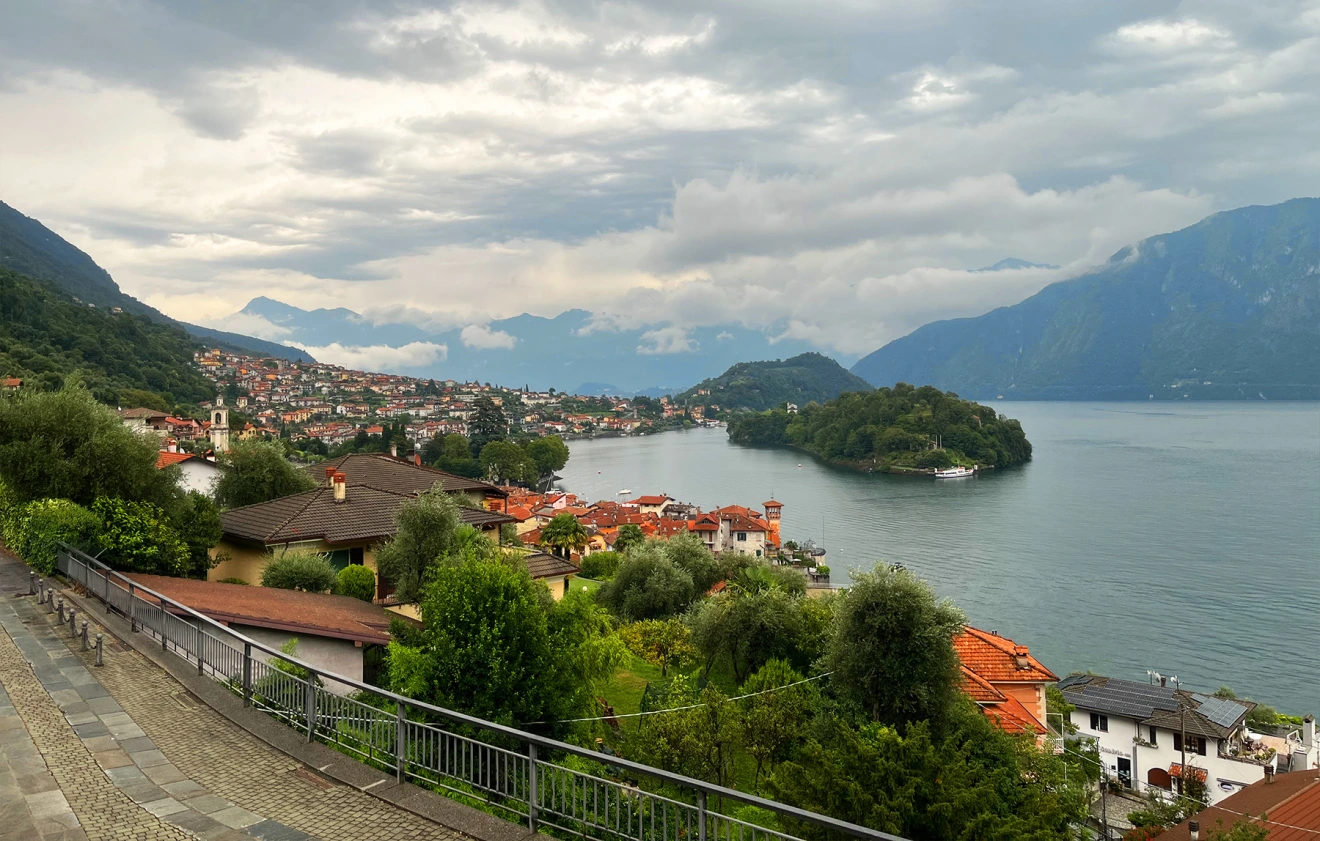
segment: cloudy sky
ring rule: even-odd
[[[278,335],[232,314],[261,293],[301,307],[345,306],[370,315],[447,326],[475,325],[525,311],[548,316],[575,306],[607,314],[601,325],[675,322],[680,350],[682,325],[733,322],[769,326],[843,354],[863,353],[934,318],[980,313],[1103,260],[1124,243],[1183,226],[1217,210],[1320,192],[1320,1],[1019,0],[1012,3],[884,0],[456,3],[445,5],[328,0],[208,3],[70,0],[0,0],[0,198],[86,249],[129,292],[181,319]],[[968,274],[1005,256],[1061,265],[1061,269]]]

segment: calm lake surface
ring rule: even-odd
[[[592,499],[617,498],[615,492],[664,493],[706,508],[735,503],[755,507],[772,497],[784,503],[782,536],[823,541],[836,582],[846,583],[845,569],[869,569],[877,559],[904,564],[962,607],[971,622],[1024,643],[1058,674],[1087,669],[1113,676],[1145,681],[1147,668],[1180,677],[1184,686],[1212,691],[1222,684],[1287,712],[1320,712],[1320,403],[1039,403],[995,403],[1001,413],[1020,419],[1035,451],[1031,464],[968,479],[943,481],[862,474],[829,467],[798,451],[737,447],[720,428],[643,437],[572,442],[562,486]]]

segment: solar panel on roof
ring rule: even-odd
[[[1222,727],[1230,727],[1248,710],[1245,706],[1232,700],[1205,696],[1196,693],[1193,697],[1199,703],[1198,712],[1214,723]]]
[[[1112,679],[1101,685],[1090,683],[1080,687],[1080,691],[1069,693],[1069,697],[1079,706],[1134,718],[1147,718],[1157,709],[1173,710],[1178,707],[1172,690],[1166,687]]]

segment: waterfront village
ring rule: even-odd
[[[401,598],[395,582],[380,574],[382,550],[402,531],[400,513],[436,489],[466,501],[457,513],[463,524],[510,552],[558,603],[575,589],[605,589],[620,559],[633,546],[689,545],[731,570],[755,567],[793,577],[808,602],[838,592],[822,549],[781,536],[785,505],[773,499],[703,509],[662,493],[620,493],[616,499],[593,500],[541,483],[515,483],[458,475],[424,463],[422,450],[433,437],[469,433],[468,422],[481,400],[492,401],[524,435],[635,434],[668,423],[703,423],[701,407],[679,408],[666,399],[589,397],[358,372],[323,364],[260,359],[215,350],[199,353],[195,362],[215,383],[218,396],[194,417],[139,407],[120,407],[121,423],[153,441],[159,469],[177,467],[182,487],[211,495],[237,440],[318,441],[328,449],[296,463],[308,489],[219,510],[220,538],[210,551],[210,569],[197,577],[130,572],[128,580],[270,646],[297,645],[297,655],[315,668],[365,684],[377,686],[397,622],[422,623],[417,598]],[[1061,677],[1011,634],[964,625],[953,637],[961,690],[997,729],[1027,736],[1048,753],[1095,757],[1107,781],[1096,789],[1091,828],[1112,839],[1140,829],[1122,816],[1148,808],[1151,791],[1173,803],[1195,792],[1200,801],[1231,816],[1237,799],[1255,797],[1278,776],[1315,777],[1320,760],[1314,716],[1283,717],[1223,689],[1187,688],[1154,673],[1145,681],[1081,673]],[[355,566],[369,570],[367,590],[356,597],[270,585],[265,572],[283,555],[297,549],[326,559],[340,577]],[[405,440],[384,440],[382,449],[357,451],[346,444],[402,424]],[[708,600],[751,585],[729,572],[701,585]],[[348,696],[355,687],[326,679],[325,691]],[[1168,837],[1188,837],[1176,826]]]

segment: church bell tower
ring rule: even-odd
[[[228,409],[224,405],[224,396],[217,396],[216,403],[211,413],[210,437],[213,451],[218,454],[226,452],[229,448],[229,438]]]

